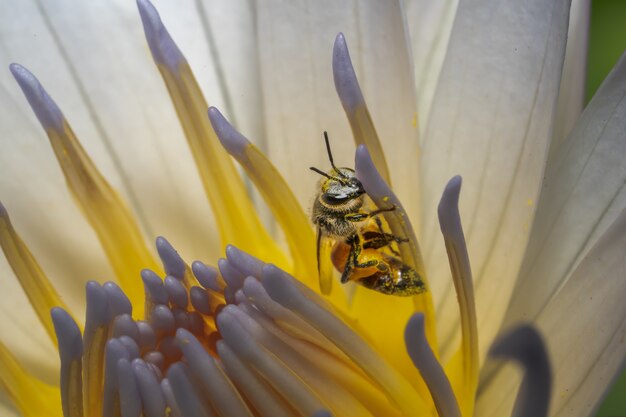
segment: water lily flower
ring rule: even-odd
[[[157,3],[168,30],[148,0],[138,0],[141,18],[129,3],[20,2],[0,12],[1,62],[21,62],[10,67],[20,89],[2,76],[2,125],[0,239],[6,259],[2,258],[0,380],[16,410],[6,400],[2,415],[128,416],[279,415],[393,415],[487,416],[516,415],[591,416],[625,359],[626,194],[624,190],[626,60],[621,60],[583,112],[582,99],[588,2],[567,0],[428,2],[303,3],[231,1],[222,5]],[[403,262],[423,277],[425,291],[410,298],[385,295],[353,284],[318,287],[314,230],[302,208],[310,206],[320,178],[303,167],[330,167],[320,132],[329,131],[337,166],[353,166],[367,194],[378,207],[396,207],[382,215],[391,231],[407,240],[397,245]],[[520,369],[487,359],[488,355],[519,361],[525,376],[514,375]],[[145,241],[155,239],[159,261]],[[243,180],[228,154],[237,160],[245,174]],[[44,144],[40,123],[53,146]],[[26,111],[24,94],[36,114]],[[33,74],[47,86],[54,102]],[[349,136],[359,145],[355,154]]]

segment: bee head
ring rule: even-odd
[[[326,204],[331,205],[337,205],[344,204],[348,201],[358,198],[365,193],[361,183],[355,176],[355,171],[349,168],[341,168],[337,169],[333,168],[325,177],[322,181],[320,186],[321,190],[321,197]]]
[[[332,169],[327,173],[315,167],[310,167],[311,170],[325,177],[320,184],[321,193],[321,197],[324,202],[329,205],[342,205],[349,201],[357,198],[365,193],[361,183],[357,178],[353,169],[343,167],[338,169],[334,163],[331,151],[327,132],[324,132],[324,136],[329,159]]]

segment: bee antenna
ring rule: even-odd
[[[335,179],[323,171],[315,167],[310,167],[309,169],[329,179]]]
[[[323,131],[326,146],[329,160],[332,168],[338,173],[340,177],[345,178],[347,177],[335,166],[330,146],[329,139],[327,131]]]

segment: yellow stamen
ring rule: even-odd
[[[123,200],[99,172],[78,141],[68,123],[64,121],[64,127],[62,131],[50,128],[46,131],[65,176],[70,190],[98,237],[121,286],[131,299],[140,300],[143,296],[143,289],[137,277],[142,268],[160,269],[147,248],[138,224]],[[143,311],[136,311],[136,317],[143,317]],[[137,304],[138,310],[142,309],[141,304]]]
[[[379,173],[388,185],[391,186],[391,181],[382,146],[358,82],[352,63],[344,35],[341,33],[336,36],[333,52],[333,70],[335,86],[352,130],[354,141],[357,146],[365,145],[369,151],[375,166]]]
[[[223,248],[228,244],[233,244],[264,259],[271,259],[283,266],[290,266],[286,258],[264,228],[252,204],[244,185],[229,156],[224,150],[211,126],[206,114],[207,104],[187,62],[183,60],[174,73],[167,67],[159,63],[157,65],[162,75],[186,136],[215,217]]]
[[[102,364],[104,359],[105,347],[108,335],[108,325],[102,325],[90,332],[86,331],[85,334],[83,362],[84,381],[83,386],[83,403],[86,417],[95,417],[99,416],[102,410],[102,404],[101,400],[104,371]],[[70,385],[72,380],[70,377]]]
[[[26,245],[14,229],[11,223],[7,212],[0,203],[0,245],[11,267],[14,272],[38,317],[53,342],[57,343],[54,329],[50,315],[50,310],[54,307],[58,306],[68,310],[66,306]]]
[[[353,133],[354,141],[356,146],[362,145],[366,146],[379,173],[391,188],[391,180],[381,143],[367,107],[363,102],[363,105],[358,106],[351,112],[346,112]]]

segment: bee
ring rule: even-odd
[[[341,284],[351,281],[382,293],[399,296],[408,296],[425,292],[425,285],[419,274],[411,267],[403,262],[394,246],[408,241],[385,231],[379,215],[395,210],[395,206],[368,211],[366,207],[371,203],[361,183],[356,176],[355,170],[345,167],[337,168],[334,163],[327,133],[323,132],[329,160],[332,169],[326,172],[314,167],[309,168],[323,177],[319,182],[318,193],[313,204],[312,213],[312,222],[317,226],[317,257],[321,292],[328,295],[332,282],[332,268],[327,267],[329,258],[335,269],[341,273]]]

